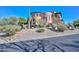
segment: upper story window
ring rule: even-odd
[[[40,16],[40,13],[35,13],[35,16]]]

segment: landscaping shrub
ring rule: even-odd
[[[56,31],[62,32],[66,30],[68,30],[68,29],[65,25],[61,24],[57,25],[58,30]]]
[[[47,23],[49,24],[45,26],[48,27],[48,28],[53,26],[52,25],[51,23]]]
[[[7,31],[7,36],[11,36],[17,33],[16,32],[15,30],[9,30],[11,31]]]
[[[0,31],[4,30],[3,29],[2,25],[1,27],[0,25]]]
[[[46,30],[42,28],[39,29],[35,32],[40,32],[38,33],[43,32]]]
[[[0,30],[6,32],[8,36],[14,35],[16,32],[21,30],[21,27],[20,26],[12,25],[5,25],[1,27],[0,26]]]

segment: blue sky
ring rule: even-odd
[[[46,12],[55,11],[63,13],[62,14],[63,20],[64,18],[65,23],[68,23],[74,21],[74,20],[79,18],[79,6],[31,6],[30,8],[31,12]],[[24,18],[28,17],[28,7],[26,6],[0,6],[0,17],[7,16],[11,16],[22,17],[26,17]]]
[[[0,6],[0,17],[2,17],[9,16],[7,17],[11,16],[22,17],[27,17],[28,8],[27,10],[28,7],[22,6]]]

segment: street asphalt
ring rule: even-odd
[[[79,34],[75,34],[71,35],[58,37],[46,38],[42,39],[34,40],[23,41],[10,43],[0,44],[0,52],[79,52]]]

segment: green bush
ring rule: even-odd
[[[4,30],[3,29],[2,25],[1,27],[0,25],[0,31]]]
[[[42,28],[40,29],[39,29],[35,32],[44,32],[46,30]]]
[[[12,25],[5,25],[1,27],[0,25],[0,30],[3,31],[7,32],[7,35],[10,36],[15,34],[16,32],[21,30],[21,27],[20,26]]]
[[[73,24],[75,27],[79,27],[79,19],[78,19],[74,21]]]
[[[14,30],[18,31],[22,28],[20,26],[12,25],[7,25],[3,27],[5,31],[8,30]]]
[[[52,27],[52,24],[50,23],[49,22],[47,26],[46,24],[46,27]]]
[[[18,24],[18,20],[17,17],[12,17],[14,16],[10,17],[4,17],[1,19],[0,20],[0,25],[17,25]]]
[[[19,25],[26,24],[27,24],[27,20],[24,18],[21,17],[17,19],[19,20],[18,23]]]
[[[66,30],[68,30],[68,29],[65,25],[61,24],[60,24],[57,26],[58,30],[56,31],[62,32]]]

